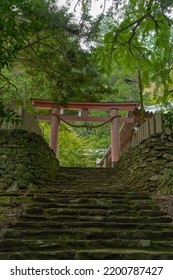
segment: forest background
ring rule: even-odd
[[[173,98],[173,0],[76,0],[73,11],[71,7],[72,1],[36,0],[0,0],[0,125],[4,121],[18,122],[18,116],[13,112],[18,110],[19,106],[23,106],[34,116],[39,112],[31,105],[31,98],[50,99],[63,105],[70,101],[77,101],[104,102],[108,101],[121,102],[139,100],[141,104],[141,112],[144,104],[149,105],[160,103],[167,107]],[[61,165],[66,166],[95,166],[96,159],[101,157],[110,144],[110,124],[97,128],[73,128],[61,122],[59,138],[59,153],[58,157]],[[40,123],[47,141],[49,137],[50,125],[46,123]],[[98,5],[97,16],[93,17],[92,10],[93,3]],[[107,112],[91,112],[90,115],[105,115]],[[75,14],[76,9],[81,10],[77,18]]]

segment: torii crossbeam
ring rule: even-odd
[[[35,106],[35,107],[41,109],[47,109],[51,110],[51,115],[38,115],[37,118],[39,120],[50,121],[51,123],[50,141],[49,145],[53,150],[56,156],[58,153],[58,136],[59,124],[60,120],[68,122],[72,122],[77,121],[81,122],[85,121],[90,122],[103,122],[111,121],[111,143],[112,165],[113,167],[120,157],[120,145],[119,126],[119,122],[128,123],[134,123],[134,117],[123,117],[119,116],[119,111],[123,111],[132,112],[139,106],[139,101],[125,102],[70,102],[63,106],[50,100],[36,99],[30,99]],[[107,111],[110,117],[97,117],[88,115],[90,110],[98,110]],[[63,110],[73,110],[82,112],[80,116],[64,116],[62,113]]]

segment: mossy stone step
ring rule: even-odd
[[[94,215],[96,216],[92,216],[92,221],[113,222],[133,223],[133,222],[154,223],[171,223],[172,221],[171,217],[166,215],[164,216],[157,217],[139,216],[141,217],[135,216],[137,217],[129,216],[105,215]],[[61,215],[43,215],[45,214],[39,215],[31,215],[23,214],[23,213],[18,216],[20,220],[27,221],[27,220],[34,221],[58,221],[62,222],[69,221],[91,221],[91,216],[89,215],[90,216],[84,215],[86,216],[78,215]]]
[[[78,197],[95,197],[93,196],[99,197],[100,194],[105,197],[107,197],[105,196],[111,197],[111,192],[113,196],[119,197],[123,198],[127,196],[127,193],[122,191],[123,190],[116,191],[113,189],[108,191],[107,189],[100,191],[100,189],[96,190],[93,186],[93,189],[89,190],[86,189],[86,187],[83,191],[79,186],[76,186],[75,190],[74,188],[69,189],[68,186],[64,186],[64,187],[61,191],[58,187],[56,190],[53,188],[52,189],[50,188],[46,190],[42,189],[40,192],[40,193],[44,194],[50,194],[54,193],[56,195],[63,195],[70,196],[72,195]],[[68,190],[68,191],[64,189],[68,188]],[[144,197],[146,196],[141,196]]]
[[[23,213],[27,214],[36,215],[40,214],[49,215],[68,215],[79,215],[96,216],[100,215],[103,216],[116,215],[130,217],[128,216],[138,217],[142,216],[157,217],[165,216],[165,213],[157,210],[151,210],[143,209],[139,211],[136,211],[136,209],[127,208],[127,207],[122,208],[118,209],[110,209],[105,207],[99,208],[101,207],[95,208],[69,208],[63,207],[65,208],[46,208],[48,209],[37,207],[34,207],[30,208],[25,208],[23,209]]]
[[[46,260],[101,260],[155,260],[173,260],[173,252],[165,251],[148,250],[134,249],[87,249],[85,250],[73,250],[41,251],[43,252],[38,251],[34,251],[20,252],[0,253],[0,259],[3,260],[39,260],[37,259]]]
[[[0,252],[15,252],[19,250],[23,252],[32,251],[55,251],[62,250],[66,246],[69,250],[73,249],[77,250],[91,248],[89,249],[94,249],[99,247],[101,249],[115,249],[119,248],[124,249],[128,248],[130,249],[141,248],[139,249],[146,248],[154,248],[158,249],[159,248],[168,252],[172,252],[173,245],[173,241],[152,241],[148,239],[138,239],[134,240],[120,239],[114,239],[116,238],[108,240],[82,240],[70,239],[63,241],[64,240],[59,241],[53,240],[30,240],[12,239],[0,240]]]
[[[100,204],[98,203],[91,202],[89,203],[78,204],[74,203],[36,203],[32,203],[32,208],[49,209],[53,208],[58,209],[72,209],[70,210],[77,209],[107,209],[111,210],[118,209],[126,209],[130,208],[130,206],[129,204],[121,203],[117,204],[105,203],[100,202]],[[23,209],[27,211],[29,208],[30,210],[30,205],[26,204],[23,207]],[[158,209],[155,207],[151,207],[151,209]],[[150,206],[146,207],[150,209]],[[133,205],[132,208],[134,208]],[[145,209],[145,207],[142,208]]]
[[[13,211],[17,214],[10,222],[10,227],[2,230],[0,242],[0,259],[87,259],[172,259],[173,255],[173,225],[171,217],[161,211],[154,201],[149,197],[146,191],[135,190],[128,186],[124,185],[116,175],[114,169],[76,168],[60,168],[57,180],[44,186],[39,186],[29,189],[25,192],[0,193],[0,201],[3,205],[2,210]],[[168,245],[170,241],[170,248]]]
[[[151,244],[153,248],[160,248],[160,250],[163,249],[169,250],[173,252],[173,240],[167,240],[169,241],[162,240],[158,240],[156,241],[152,241]]]
[[[89,259],[96,260],[172,260],[173,258],[173,252],[168,251],[150,250],[144,249],[146,250],[138,249],[104,249],[106,250],[98,249],[89,250],[85,249],[87,250],[80,250],[76,252],[76,259],[83,260],[91,260]]]
[[[75,250],[66,250],[62,249],[64,250],[50,251],[46,251],[48,252],[42,251],[44,252],[36,251],[21,251],[4,253],[0,252],[0,260],[71,260],[75,259]]]
[[[89,197],[80,197],[78,198],[70,196],[71,197],[66,197],[52,196],[48,197],[47,195],[43,196],[36,196],[32,198],[32,202],[35,203],[37,202],[42,203],[59,203],[64,204],[75,203],[84,204],[88,203],[111,204],[116,204],[127,203],[127,199],[125,197],[121,198],[116,198],[114,199],[110,197],[111,198]],[[147,202],[146,203],[147,205]]]
[[[90,216],[101,215],[105,216],[114,215],[135,216],[136,212],[135,210],[128,210],[127,212],[127,208],[123,208],[111,210],[104,208],[106,209],[96,209],[92,208],[92,209],[81,208],[77,209],[73,208],[58,208],[60,209],[55,208],[52,208],[48,209],[44,209],[44,213],[47,215],[54,215],[61,214],[59,215],[65,214],[65,215],[69,214],[78,215],[85,215]],[[29,209],[25,212],[29,214],[34,212],[32,211],[35,209]]]
[[[72,198],[81,199],[86,199],[90,198],[95,199],[117,199],[115,200],[124,199],[129,201],[140,200],[145,200],[152,201],[153,204],[153,202],[149,196],[144,195],[137,193],[138,194],[130,193],[132,194],[127,194],[127,192],[110,192],[102,193],[102,191],[101,190],[96,192],[96,193],[87,192],[87,190],[83,191],[80,192],[80,188],[77,192],[75,188],[75,191],[71,190],[70,192],[64,188],[60,191],[59,189],[59,193],[53,189],[47,188],[46,190],[42,189],[41,188],[37,194],[34,190],[34,193],[28,193],[27,196],[32,197],[46,197],[52,199],[52,198],[57,199],[55,198],[62,199],[74,199]],[[52,197],[52,193],[53,191],[53,195]]]
[[[151,210],[143,209],[139,211],[139,216],[142,216],[155,217],[163,216],[167,213],[157,210]]]
[[[62,240],[58,241],[53,239],[51,240],[32,240],[10,239],[0,240],[0,252],[7,252],[9,251],[14,252],[18,250],[19,247],[21,251],[33,250],[32,251],[38,250],[42,251],[49,250],[56,250],[63,249],[66,245],[69,249],[92,248],[96,248],[98,247],[103,249],[106,248],[143,248],[150,247],[151,245],[151,240],[133,240],[121,239],[117,239],[113,238],[115,239],[105,240],[98,239],[92,240],[82,240],[74,239]],[[157,247],[157,244],[155,244],[155,247]],[[159,241],[160,243],[163,241]]]
[[[88,231],[92,228],[96,228],[104,230],[111,229],[115,230],[116,229],[124,229],[122,230],[131,229],[150,229],[154,230],[161,229],[173,229],[173,224],[169,223],[142,223],[136,222],[130,223],[111,222],[103,221],[105,222],[97,221],[93,221],[81,222],[83,221],[77,222],[73,221],[67,222],[44,221],[37,221],[37,224],[33,221],[28,221],[28,222],[18,220],[20,221],[14,222],[11,224],[11,228],[15,227],[15,229],[24,229],[22,228],[28,229],[32,228],[33,229],[61,229],[65,228],[66,229],[80,228],[81,229],[85,228],[87,232]]]
[[[87,199],[89,200],[82,203],[83,202],[76,200],[78,199],[75,199],[64,202],[65,203],[55,201],[47,202],[37,202],[33,201],[32,203],[32,207],[35,208],[35,207],[47,209],[50,208],[80,208],[87,209],[85,208],[92,209],[90,208],[101,209],[111,209],[109,210],[115,209],[119,209],[123,208],[130,209],[137,209],[156,210],[160,210],[159,206],[158,206],[154,204],[140,204],[140,201],[139,204],[128,203],[128,201],[114,202],[110,200],[107,201],[99,199],[97,200]],[[26,200],[23,205],[23,208],[30,208],[30,203]]]
[[[53,229],[10,229],[5,231],[4,236],[6,238],[21,238],[25,239],[29,238],[34,239],[57,239],[55,240],[62,239],[84,239],[88,240],[97,239],[110,239],[115,238],[140,239],[163,240],[167,237],[167,240],[172,240],[173,233],[173,229],[162,229],[162,231],[157,230],[133,229],[120,230],[116,229],[98,228],[90,228],[87,230],[84,228],[74,228],[69,229],[64,227],[65,228]]]
[[[122,194],[123,193],[116,195],[118,194],[113,194],[109,193],[103,194],[99,192],[95,193],[88,193],[87,191],[79,193],[80,192],[75,193],[71,192],[69,193],[63,189],[62,192],[58,193],[54,193],[52,196],[52,191],[50,194],[48,189],[46,192],[43,192],[43,190],[40,190],[39,193],[28,193],[27,196],[35,198],[40,197],[40,200],[43,196],[43,198],[54,199],[68,199],[66,200],[75,199],[82,199],[86,200],[91,199],[106,199],[111,200],[109,199],[120,200],[129,200],[129,198]],[[151,202],[151,199],[147,197],[146,198],[146,199],[150,199]],[[139,197],[136,199],[140,199],[140,195]]]
[[[32,228],[33,229],[38,229],[36,228],[43,229],[64,229],[62,228],[69,229],[78,228],[82,229],[85,228],[87,232],[88,230],[89,232],[90,228],[109,229],[131,229],[138,228],[138,223],[125,223],[103,222],[96,221],[78,222],[73,222],[75,221],[67,222],[49,222],[51,221],[38,222],[36,223],[32,221],[28,222],[19,221],[14,223],[11,226],[11,228],[15,227],[15,229],[20,229],[18,228],[24,229],[22,228],[28,229]],[[162,226],[163,227],[164,225],[170,227],[172,226],[169,224],[158,224],[158,227]],[[140,228],[147,227],[146,223],[145,225],[140,225]],[[156,228],[157,226],[156,224],[156,226],[154,225]],[[150,226],[152,226],[151,223]]]

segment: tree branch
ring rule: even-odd
[[[150,13],[150,18],[151,18],[155,25],[155,28],[158,35],[158,29],[162,29],[161,28],[159,25],[157,20],[155,20],[155,19]]]
[[[0,72],[0,76],[7,81],[6,85],[5,85],[0,89],[3,89],[8,83],[8,90],[10,86],[13,86],[18,94],[18,89],[15,84],[14,84],[11,82],[10,81],[8,78],[1,73]]]
[[[2,91],[6,86],[7,85],[8,85],[8,89],[7,90],[9,89],[9,83],[7,81],[0,89],[1,93]]]
[[[15,61],[26,62],[30,63],[34,65],[43,72],[47,74],[47,71],[46,73],[45,68],[44,70],[41,66],[31,59],[21,58],[16,58]]]
[[[43,43],[41,42],[40,44],[49,48],[56,51],[61,54],[66,61],[67,62],[69,63],[68,59],[66,58],[68,57],[65,57],[64,53],[58,49],[51,46],[45,43]]]
[[[46,36],[41,38],[38,37],[38,39],[32,42],[28,41],[28,44],[22,47],[21,50],[24,49],[25,49],[32,46],[33,45],[37,44],[38,43],[51,37],[53,36],[51,35]]]
[[[82,0],[78,0],[76,4],[75,5],[74,10],[76,13],[76,9],[78,5],[81,1]]]
[[[151,14],[147,13],[144,15],[139,19],[134,21],[121,29],[118,29],[115,35],[114,42],[116,43],[117,40],[119,35],[121,35],[119,34],[126,30],[133,26],[135,27],[133,28],[137,27],[134,25],[138,25],[136,26],[138,27],[142,21],[146,18],[150,16],[150,15]]]

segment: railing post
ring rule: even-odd
[[[50,140],[49,145],[50,147],[54,152],[57,157],[58,151],[58,137],[59,123],[59,119],[60,109],[58,108],[53,108],[52,111],[51,125],[50,134]]]
[[[106,155],[103,162],[103,167],[106,168],[107,166],[107,160]]]
[[[120,141],[119,128],[118,111],[117,109],[112,109],[110,113],[110,116],[113,117],[115,116],[111,123],[111,151],[112,163],[112,167],[115,167],[115,165],[119,159],[120,155]]]

